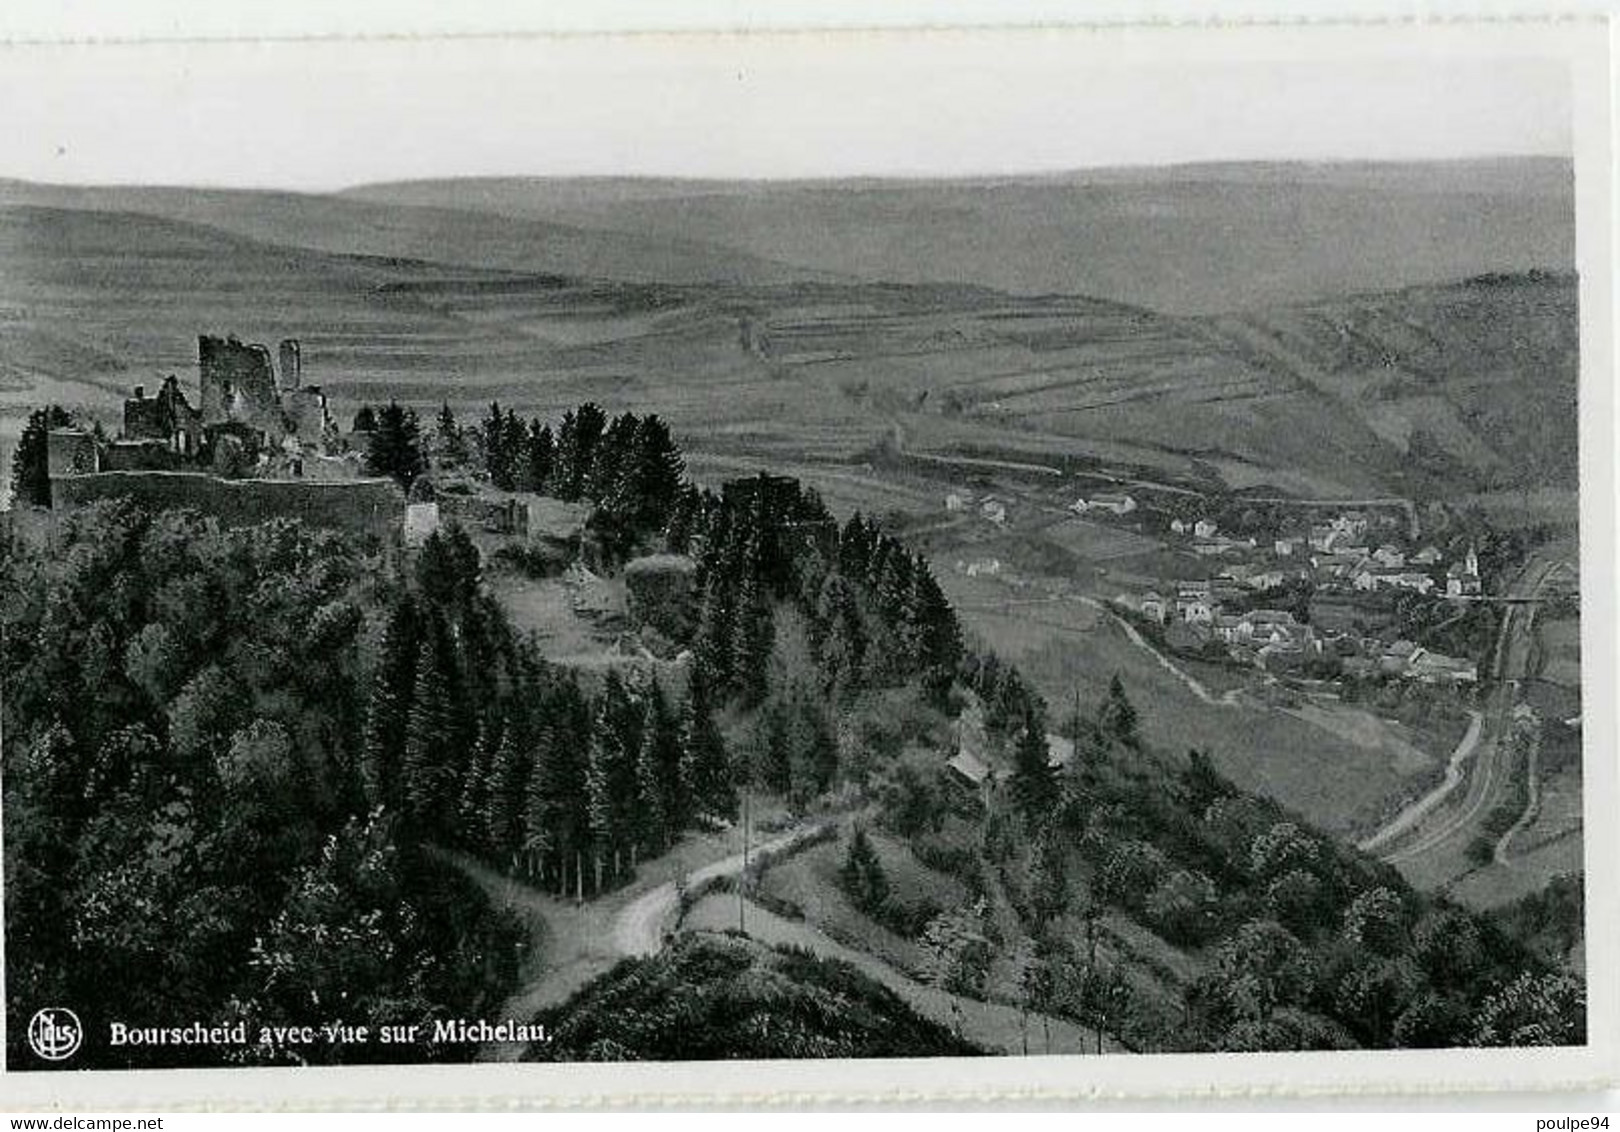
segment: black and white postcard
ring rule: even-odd
[[[0,721],[4,886],[4,1089],[25,1101],[433,1098],[1024,1096],[1596,1084],[1615,1069],[1614,427],[1607,24],[1578,21],[1421,24],[31,45],[0,47]]]

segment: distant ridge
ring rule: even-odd
[[[1431,162],[1217,163],[924,180],[879,177],[820,181],[684,181],[666,178],[482,178],[357,186],[341,194],[346,199],[463,209],[650,238],[692,240],[766,260],[868,281],[975,283],[1018,294],[1086,294],[1179,314],[1204,314],[1533,269],[1568,270],[1574,263],[1573,163],[1559,157],[1512,157]]]

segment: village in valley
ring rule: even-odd
[[[1413,506],[1405,500],[1378,501],[1366,506],[1326,507],[1281,499],[1254,500],[1243,495],[1202,496],[1179,490],[1152,496],[1105,490],[1073,499],[1056,528],[1107,528],[1161,544],[1153,559],[1163,572],[1158,577],[1141,570],[1102,571],[1095,593],[1167,652],[1314,682],[1381,678],[1452,687],[1477,685],[1482,657],[1445,654],[1415,642],[1418,614],[1427,625],[1460,619],[1470,607],[1487,600],[1478,549],[1467,537],[1449,539],[1445,549],[1421,535]],[[944,511],[1000,532],[1016,526],[1018,509],[1033,505],[1006,491],[978,496],[964,489],[945,494]],[[1015,589],[1029,582],[998,556],[959,557],[955,573],[973,579],[996,579]],[[1033,503],[1049,523],[1055,505]]]

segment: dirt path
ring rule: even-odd
[[[921,1015],[960,1032],[963,1037],[983,1047],[1006,1054],[1023,1054],[1027,1040],[1029,1053],[1095,1054],[1096,1032],[1068,1020],[1031,1013],[1026,1016],[1017,1007],[950,994],[913,979],[870,954],[843,945],[807,923],[786,919],[748,900],[746,912],[748,935],[766,944],[799,946],[821,957],[845,961],[895,993]],[[735,927],[735,896],[710,896],[695,904],[685,924],[699,930],[721,930]],[[1103,1051],[1120,1052],[1123,1048],[1104,1034]]]
[[[515,916],[528,933],[517,987],[500,1008],[499,1018],[531,1019],[539,1011],[561,1003],[623,958],[657,954],[678,917],[681,888],[697,893],[718,880],[742,872],[744,857],[740,851],[689,869],[675,880],[650,879],[581,904],[553,897],[457,851],[435,848],[432,853],[470,877],[494,907]],[[781,854],[820,832],[826,821],[800,827],[750,848],[749,854]],[[491,1043],[479,1050],[479,1061],[511,1061],[522,1055],[522,1044]],[[656,862],[647,862],[648,869],[680,869],[680,848]],[[688,857],[708,851],[700,839],[684,848]]]

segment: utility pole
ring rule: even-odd
[[[746,782],[743,787],[742,810],[743,839],[742,868],[737,884],[738,901],[739,931],[746,934],[745,917],[746,902],[745,897],[745,887],[747,882],[749,861],[750,792]]]

